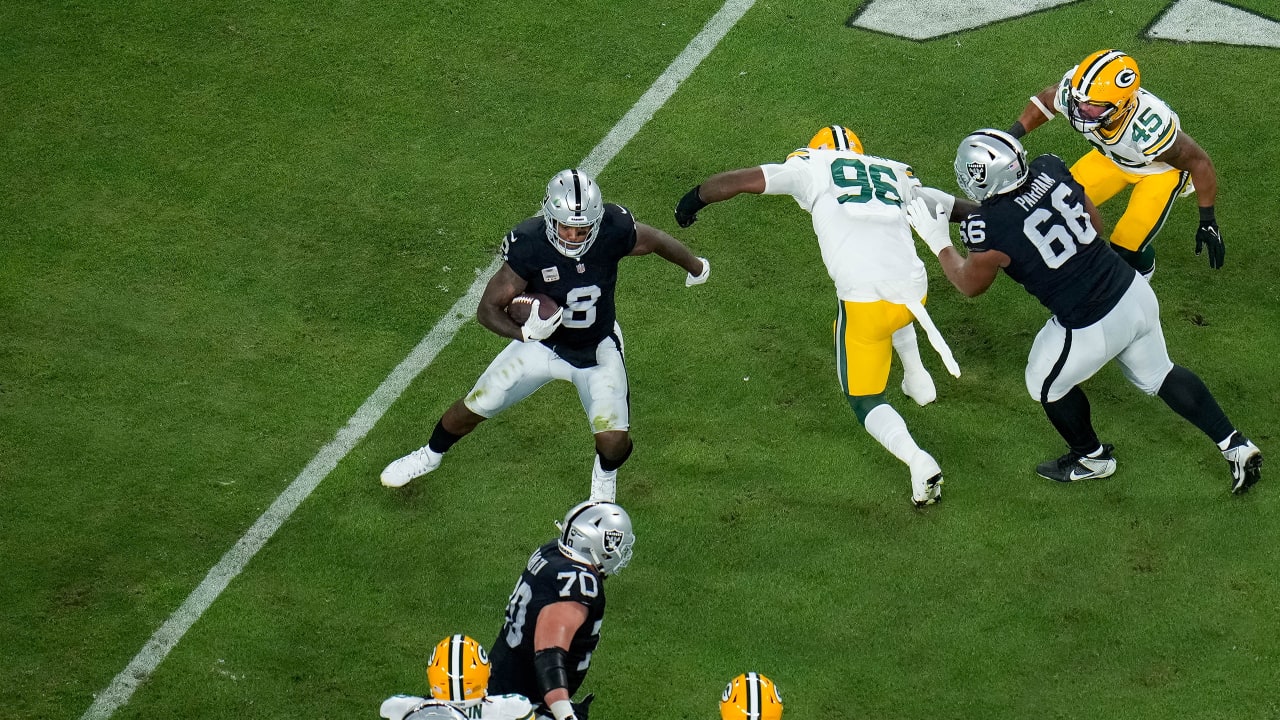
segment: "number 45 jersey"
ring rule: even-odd
[[[560,552],[557,541],[550,541],[532,554],[509,600],[504,624],[490,654],[492,668],[489,686],[490,693],[519,693],[539,704],[544,696],[538,686],[534,665],[534,635],[539,616],[544,608],[558,602],[577,602],[587,607],[587,618],[575,633],[571,641],[566,662],[569,683],[567,689],[572,696],[584,680],[597,644],[605,607],[605,595],[602,576],[592,567],[570,559]]]
[[[961,225],[961,238],[970,253],[998,250],[1011,258],[1005,272],[1048,308],[1065,328],[1084,328],[1099,320],[1115,306],[1138,274],[1100,237],[1086,209],[1084,191],[1059,157],[1046,153],[1030,163],[1026,182],[1016,190],[988,198]]]
[[[1101,128],[1083,133],[1086,139],[1101,153],[1126,172],[1139,175],[1154,175],[1175,169],[1169,164],[1156,161],[1156,157],[1171,147],[1179,132],[1179,119],[1177,114],[1157,96],[1139,87],[1135,95],[1136,107],[1115,131],[1107,131]],[[1076,70],[1074,66],[1063,78],[1054,99],[1054,109],[1061,114],[1066,114],[1072,79]]]

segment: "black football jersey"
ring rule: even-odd
[[[526,291],[543,293],[555,299],[564,310],[563,323],[550,337],[542,341],[559,355],[581,367],[595,364],[594,351],[597,345],[612,333],[616,318],[615,297],[619,261],[633,250],[637,241],[636,221],[627,209],[607,202],[598,235],[586,253],[576,259],[563,256],[547,239],[544,219],[540,217],[529,218],[515,227],[503,240],[503,259],[528,285]]]
[[[1018,190],[987,199],[961,225],[961,238],[970,253],[992,249],[1002,251],[1012,259],[1004,271],[1047,307],[1065,328],[1081,328],[1095,323],[1110,311],[1135,279],[1136,273],[1110,246],[1093,226],[1085,205],[1085,192],[1060,158],[1045,154],[1030,162],[1027,181]]]
[[[544,696],[538,686],[534,664],[534,633],[540,612],[553,603],[568,601],[581,603],[587,607],[588,615],[571,640],[566,664],[569,679],[568,692],[574,694],[584,679],[597,644],[605,607],[604,577],[593,567],[574,561],[559,551],[557,540],[544,545],[533,553],[508,602],[505,621],[491,652],[490,694],[519,693],[539,704]]]

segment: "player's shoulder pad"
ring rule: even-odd
[[[380,707],[380,716],[389,720],[401,720],[427,702],[424,697],[401,694],[397,694],[383,701]]]
[[[1065,161],[1060,157],[1052,153],[1045,153],[1033,159],[1029,164],[1029,169],[1043,170],[1056,169],[1061,170],[1067,168]]]
[[[501,253],[504,260],[510,260],[512,255],[525,256],[530,252],[535,251],[535,244],[540,240],[545,240],[545,222],[539,215],[527,219],[518,224],[503,237],[501,248]]]
[[[799,158],[806,161],[811,158],[811,149],[806,147],[797,149],[787,155],[785,160],[790,160],[793,158]]]
[[[533,703],[523,695],[515,693],[496,695],[490,695],[485,698],[485,702],[491,704],[502,720],[523,720],[533,715]]]

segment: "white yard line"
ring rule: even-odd
[[[485,271],[479,274],[470,288],[366,400],[330,443],[326,444],[236,544],[217,563],[181,606],[167,619],[106,689],[96,695],[94,703],[82,716],[82,720],[107,719],[128,702],[135,690],[146,681],[179,641],[272,536],[329,473],[359,443],[411,383],[453,339],[460,327],[473,316],[484,286],[501,264],[497,257]],[[728,0],[640,99],[578,166],[591,175],[598,175],[674,93],[753,4],[756,0]]]

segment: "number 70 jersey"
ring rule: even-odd
[[[533,698],[541,698],[534,669],[534,636],[539,614],[549,605],[565,601],[581,603],[587,607],[588,615],[571,640],[566,665],[569,677],[569,691],[572,696],[584,679],[590,664],[592,654],[599,642],[599,634],[605,608],[605,596],[603,578],[594,568],[570,559],[560,552],[556,540],[539,547],[530,558],[509,600],[504,625],[494,646],[500,650],[491,654],[494,664],[490,685],[490,691],[514,692]],[[510,649],[510,653],[500,651],[501,644]],[[509,661],[511,667],[499,667],[500,662],[505,665]]]

